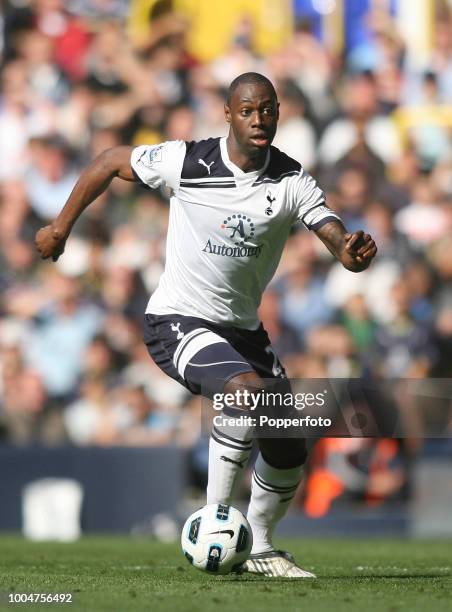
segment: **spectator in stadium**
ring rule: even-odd
[[[311,171],[316,162],[316,134],[311,122],[307,119],[307,110],[308,100],[292,81],[285,81],[279,86],[281,110],[278,131],[274,141],[276,146],[301,163],[307,170]]]
[[[345,90],[344,103],[346,114],[332,121],[325,130],[321,138],[319,146],[319,159],[322,164],[333,164],[349,151],[358,141],[361,132],[363,131],[365,141],[374,154],[387,163],[395,160],[401,154],[401,145],[399,135],[392,119],[381,114],[378,108],[377,88],[373,74],[366,73],[348,77]]]
[[[301,351],[302,345],[298,337],[297,330],[282,320],[280,310],[281,306],[280,297],[275,285],[273,288],[268,289],[263,296],[259,309],[259,317],[268,333],[270,339],[275,350],[284,360],[286,356],[297,354]]]
[[[103,376],[89,372],[84,375],[82,380],[80,397],[68,405],[64,412],[63,418],[67,434],[71,442],[78,445],[95,445],[108,446],[117,444],[124,430],[128,428],[133,421],[133,417],[125,405],[114,401],[114,396],[110,391],[106,380]]]
[[[28,151],[27,145],[30,134],[30,113],[32,116],[32,101],[29,95],[25,62],[18,60],[8,62],[4,65],[1,74],[0,119],[0,129],[2,136],[0,140],[0,180],[11,179],[21,176],[27,165]]]
[[[34,258],[29,242],[30,232],[33,233],[33,223],[27,224],[30,210],[26,195],[26,191],[23,184],[20,180],[9,180],[0,184],[0,285],[3,289],[16,283],[21,279],[28,278]]]
[[[383,201],[375,200],[368,204],[364,212],[365,216],[365,226],[379,239],[379,260],[385,259],[386,260],[399,262],[402,266],[408,263],[413,257],[413,250],[410,246],[407,237],[399,232],[394,225],[394,214],[390,204]]]
[[[168,407],[162,408],[151,399],[142,386],[123,386],[118,392],[118,400],[122,406],[126,408],[130,414],[132,419],[128,427],[121,432],[118,442],[123,445],[138,446],[152,445],[155,446],[172,443],[179,418],[178,412],[169,410]]]
[[[430,244],[439,240],[451,230],[452,219],[447,204],[445,207],[439,200],[431,177],[425,176],[420,176],[412,187],[412,201],[395,215],[394,222],[395,228],[407,237],[413,249],[418,251],[423,249]]]
[[[349,226],[352,230],[358,227],[366,227],[365,222],[365,212],[368,206],[371,195],[371,186],[368,178],[369,174],[365,172],[358,166],[354,166],[350,165],[342,171],[338,178],[336,189],[335,200],[336,206],[348,228]]]
[[[76,393],[79,375],[82,373],[84,353],[91,339],[101,330],[103,315],[99,307],[82,299],[79,279],[63,276],[57,269],[47,271],[40,300],[36,305],[35,324],[31,330],[26,349],[27,360],[42,378],[46,391],[54,401],[66,401]]]
[[[28,199],[32,210],[41,221],[45,221],[57,214],[61,208],[61,201],[69,196],[77,176],[77,172],[73,165],[69,148],[62,138],[58,136],[46,136],[33,139],[31,143],[31,164],[27,171],[25,181]]]
[[[416,322],[410,311],[413,299],[407,281],[400,279],[394,286],[392,290],[392,298],[395,305],[395,312],[393,317],[388,323],[377,330],[375,338],[375,344],[376,370],[385,378],[422,378],[428,376],[438,357],[437,351],[431,331],[428,325]]]
[[[0,350],[1,379],[0,383],[0,422],[7,428],[9,441],[14,444],[23,445],[39,442],[51,446],[58,444],[65,439],[65,435],[60,411],[49,405],[49,399],[41,377],[38,372],[24,363],[22,352],[19,344],[6,342],[3,340]]]
[[[339,321],[349,334],[355,348],[360,354],[362,361],[365,361],[365,354],[372,346],[374,341],[377,324],[370,313],[363,295],[357,294],[351,296],[344,304],[339,314]]]
[[[62,71],[54,61],[55,54],[54,45],[54,39],[39,30],[28,30],[23,33],[18,42],[17,46],[19,58],[24,61],[27,69],[27,79],[30,89],[31,94],[36,102],[50,104],[52,111],[54,106],[66,98],[68,91],[68,83]]]
[[[274,288],[280,295],[280,316],[282,322],[296,331],[299,341],[303,346],[305,339],[305,335],[311,327],[331,321],[333,314],[333,309],[326,299],[323,279],[314,269],[313,263],[305,260],[299,264],[297,268],[281,278],[275,283]]]

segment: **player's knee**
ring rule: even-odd
[[[265,384],[262,378],[254,372],[247,372],[236,376],[229,380],[224,386],[224,394],[233,394],[235,399],[234,403],[235,407],[242,409],[247,409],[256,405],[256,396],[259,398],[265,388]]]
[[[305,440],[296,438],[260,438],[259,443],[260,451],[266,463],[277,469],[291,469],[303,465],[307,458],[307,452]]]

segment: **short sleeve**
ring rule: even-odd
[[[161,144],[153,145],[142,145],[137,147],[132,150],[131,159],[131,166],[138,179],[147,186],[154,189],[159,187],[164,184],[172,189],[177,189],[179,185],[182,168],[186,150],[186,143],[183,141],[168,141]]]
[[[308,230],[317,230],[323,225],[333,220],[340,220],[339,216],[327,206],[324,193],[312,176],[303,169],[302,169],[298,178],[298,182],[296,192],[297,220],[302,222]]]

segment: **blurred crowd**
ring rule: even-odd
[[[331,207],[341,215],[350,232],[361,228],[373,235],[380,251],[370,270],[355,276],[336,263],[315,235],[295,227],[276,275],[263,300],[259,314],[291,378],[341,377],[411,378],[450,377],[452,360],[452,11],[447,3],[438,3],[430,55],[423,64],[411,56],[392,16],[383,9],[372,9],[365,17],[372,34],[366,42],[335,55],[313,35],[309,22],[300,20],[284,46],[262,58],[254,52],[252,22],[241,18],[227,50],[211,62],[202,62],[189,52],[186,42],[188,23],[165,2],[157,2],[149,16],[149,37],[135,41],[124,27],[129,3],[118,0],[9,0],[3,4],[0,82],[0,437],[9,443],[154,445],[172,443],[198,448],[200,403],[153,365],[142,342],[141,324],[145,305],[163,270],[168,211],[168,192],[150,192],[115,178],[110,188],[87,209],[75,227],[59,263],[41,262],[33,248],[34,233],[59,213],[82,168],[104,149],[120,144],[156,143],[171,139],[195,140],[227,134],[222,108],[228,83],[240,73],[253,70],[267,74],[276,85],[281,105],[280,125],[274,144],[302,163],[321,183]]]

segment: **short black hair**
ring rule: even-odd
[[[277,95],[273,84],[268,78],[263,75],[259,73],[253,72],[248,72],[240,75],[233,80],[230,85],[227,92],[227,103],[229,107],[232,97],[238,87],[244,84],[254,84],[266,86],[271,92],[276,101],[277,99]]]

